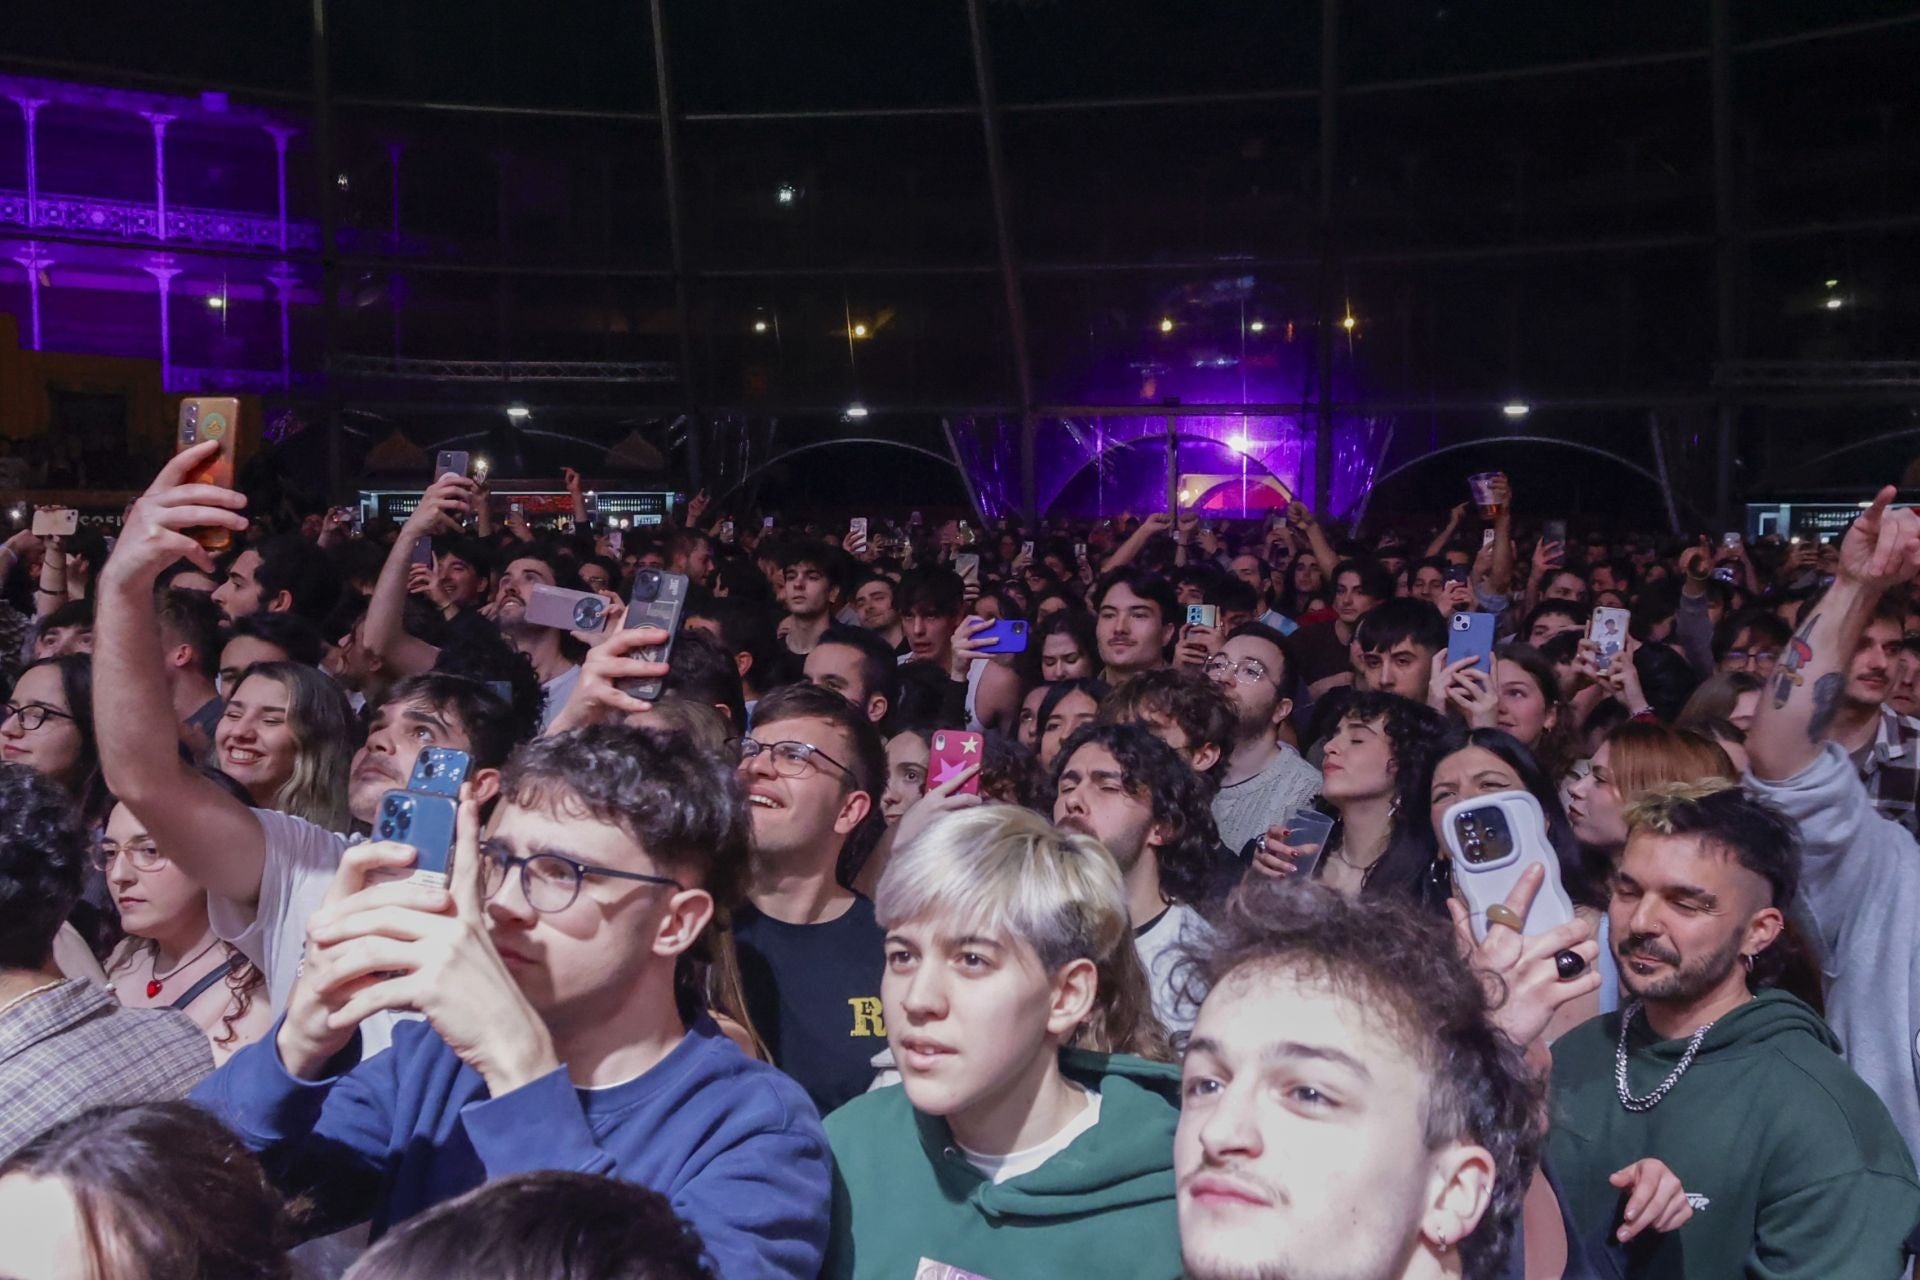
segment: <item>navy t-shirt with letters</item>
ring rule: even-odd
[[[884,937],[870,900],[858,894],[849,908],[834,920],[800,926],[775,919],[744,903],[736,912],[733,931],[749,1014],[778,1066],[805,1089],[823,1115],[867,1090],[877,1074],[870,1060],[887,1046],[879,994],[884,962]]]

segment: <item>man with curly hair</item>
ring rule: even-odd
[[[1438,921],[1406,905],[1382,899],[1349,899],[1325,887],[1252,879],[1228,902],[1211,942],[1194,955],[1195,982],[1207,990],[1183,1061],[1183,1105],[1174,1145],[1182,1251],[1189,1280],[1426,1280],[1445,1276],[1481,1280],[1503,1275],[1540,1150],[1541,1092],[1515,1046],[1491,1022],[1488,996]]]

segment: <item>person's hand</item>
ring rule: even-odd
[[[1164,533],[1174,528],[1175,524],[1175,517],[1169,513],[1156,511],[1149,514],[1141,520],[1139,528],[1145,531],[1149,536]]]
[[[379,980],[358,987],[327,1015],[327,1027],[350,1032],[374,1012],[418,1011],[464,1063],[479,1073],[495,1098],[554,1071],[560,1065],[547,1026],[514,980],[493,944],[482,896],[478,805],[470,782],[463,786],[458,809],[456,846],[449,870],[450,910],[422,910],[404,906],[369,906],[349,898],[318,914],[308,930],[309,945],[328,955],[332,991],[373,976]]]
[[[1297,873],[1302,860],[1313,858],[1321,848],[1320,844],[1290,844],[1291,830],[1285,822],[1271,825],[1254,852],[1250,868],[1260,874],[1277,879],[1284,879]]]
[[[1449,705],[1447,694],[1456,676],[1470,666],[1474,659],[1466,657],[1449,662],[1447,650],[1443,649],[1436,652],[1430,661],[1427,701],[1430,708],[1444,715]]]
[[[1448,529],[1455,529],[1464,521],[1466,517],[1474,508],[1474,503],[1470,500],[1457,504],[1451,508],[1448,524]]]
[[[185,483],[186,478],[208,462],[220,448],[217,441],[206,441],[176,455],[162,468],[151,485],[130,508],[103,574],[103,581],[149,588],[162,570],[184,558],[209,575],[214,572],[214,556],[186,531],[211,526],[244,533],[249,522],[241,513],[247,501],[243,494],[219,486]]]
[[[703,488],[688,500],[686,510],[686,524],[688,528],[697,528],[701,517],[710,504],[710,495],[707,489]]]
[[[337,1022],[334,1017],[354,995],[382,979],[382,968],[364,969],[354,959],[375,944],[348,948],[324,942],[329,927],[338,920],[376,910],[445,913],[453,910],[451,895],[442,889],[405,882],[418,854],[411,847],[393,842],[372,842],[348,847],[319,909],[308,920],[306,948],[276,1041],[280,1057],[290,1074],[310,1080],[349,1043],[358,1022]]]
[[[1694,1212],[1679,1178],[1660,1160],[1651,1157],[1641,1159],[1610,1175],[1608,1183],[1629,1193],[1622,1215],[1622,1224],[1616,1232],[1616,1239],[1625,1244],[1646,1229],[1663,1234],[1676,1230],[1690,1220]]]
[[[870,537],[851,528],[840,543],[842,550],[856,559],[864,561],[872,561],[875,557]]]
[[[645,651],[667,645],[670,637],[665,630],[652,627],[617,628],[600,644],[590,649],[583,662],[573,693],[546,732],[548,736],[588,725],[620,721],[623,717],[644,716],[654,705],[621,690],[618,684],[628,680],[667,679],[671,669],[668,663],[643,656]]]
[[[533,541],[533,533],[524,516],[524,509],[517,515],[510,508],[508,516],[504,523],[504,528],[517,539],[524,542]]]
[[[1435,603],[1443,613],[1472,611],[1475,602],[1470,582],[1448,581],[1443,584],[1439,599]]]
[[[426,594],[431,600],[437,591],[438,583],[437,575],[431,566],[419,564],[409,564],[407,587],[408,594]]]
[[[985,642],[976,638],[980,632],[992,625],[987,619],[976,616],[963,617],[953,634],[949,673],[952,679],[959,681],[966,680],[970,674],[972,662],[977,659],[992,657],[992,651]]]
[[[455,532],[459,530],[461,519],[472,510],[474,483],[469,477],[448,473],[435,480],[425,491],[414,511],[410,513],[402,527],[400,541],[411,543],[440,532]]]
[[[323,518],[322,528],[317,541],[322,548],[336,547],[347,541],[351,533],[353,508],[334,507],[329,509]]]
[[[1196,515],[1180,515],[1175,522],[1177,540],[1183,544],[1187,543],[1198,529],[1199,519]]]
[[[1489,486],[1489,494],[1500,507],[1500,515],[1495,517],[1496,522],[1510,520],[1512,512],[1512,487],[1510,479],[1505,473],[1499,473]]]
[[[1470,664],[1473,660],[1467,659],[1449,666],[1445,696],[1448,703],[1459,709],[1469,727],[1479,729],[1497,728],[1498,694],[1487,674]]]
[[[1174,655],[1174,665],[1198,670],[1204,668],[1214,655],[1222,651],[1224,644],[1219,628],[1210,628],[1194,624],[1183,626]]]
[[[1286,507],[1286,518],[1288,525],[1304,531],[1314,526],[1315,520],[1311,509],[1297,499],[1288,503]]]
[[[563,467],[562,476],[564,485],[570,495],[577,498],[582,494],[582,480],[580,474],[573,467]]]
[[[902,814],[895,828],[893,847],[896,852],[906,847],[937,819],[944,814],[979,805],[983,801],[976,792],[965,792],[960,790],[980,773],[980,765],[969,765],[942,784],[928,788]]]
[[[31,559],[34,555],[44,553],[45,545],[39,536],[34,534],[30,527],[14,533],[5,543],[6,548],[13,553],[18,560],[25,562]]]
[[[1836,575],[1877,593],[1913,577],[1920,564],[1920,515],[1909,509],[1889,509],[1897,490],[1891,485],[1884,487],[1848,529],[1841,544]]]
[[[1708,577],[1708,549],[1703,545],[1695,545],[1685,549],[1678,558],[1678,567],[1684,577],[1695,580],[1700,580]]]
[[[624,628],[626,604],[616,593],[609,589],[592,593],[607,604],[602,614],[601,627],[595,630],[574,629],[568,632],[574,639],[591,648],[601,645]]]
[[[1543,538],[1534,546],[1531,563],[1534,574],[1539,577],[1544,577],[1547,573],[1557,570],[1564,564],[1564,543],[1557,541],[1549,541]]]
[[[1461,953],[1498,999],[1492,1013],[1493,1022],[1517,1045],[1524,1048],[1542,1036],[1558,1009],[1599,989],[1602,980],[1596,967],[1600,947],[1587,924],[1579,918],[1532,937],[1508,927],[1488,928],[1485,940],[1475,940],[1469,907],[1457,898],[1449,897],[1447,904]],[[1504,901],[1524,920],[1545,880],[1545,869],[1537,864],[1526,868]],[[1561,979],[1556,956],[1570,950],[1585,963],[1573,979]]]

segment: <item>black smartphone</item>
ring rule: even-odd
[[[638,656],[645,661],[664,662],[670,659],[674,639],[678,633],[690,582],[686,575],[644,567],[636,572],[625,623],[627,629],[643,626],[657,627],[665,631],[669,638],[664,644],[648,646],[640,651]],[[664,678],[622,680],[618,686],[621,691],[643,701],[657,701],[663,693]]]

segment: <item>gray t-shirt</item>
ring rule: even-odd
[[[1320,793],[1323,775],[1290,746],[1282,742],[1279,755],[1263,771],[1240,783],[1221,788],[1211,806],[1222,844],[1238,857],[1250,840],[1265,833],[1271,825],[1282,820],[1309,803]]]

